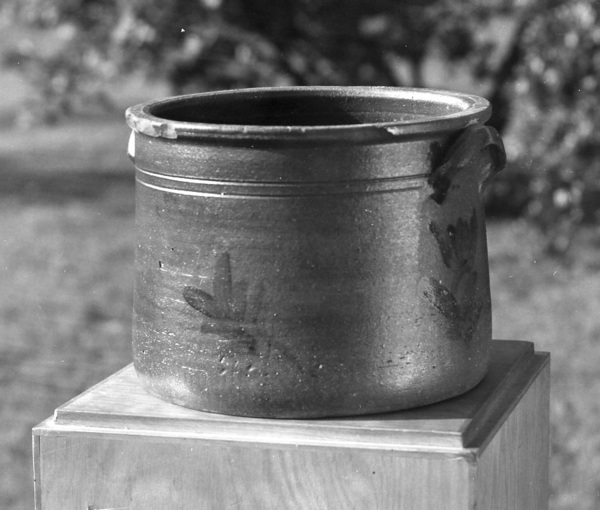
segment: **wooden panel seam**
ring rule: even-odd
[[[34,498],[35,510],[42,510],[42,494],[41,487],[42,483],[41,476],[41,468],[40,441],[41,439],[39,435],[34,434],[32,437],[32,452],[33,470]]]

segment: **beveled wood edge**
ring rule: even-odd
[[[487,446],[541,373],[550,366],[550,352],[536,351],[521,365],[520,370],[515,371],[516,376],[493,397],[496,401],[494,406],[489,405],[483,411],[481,419],[473,419],[463,432],[463,444],[465,448],[476,451],[478,456],[482,454]]]
[[[430,450],[447,449],[451,450],[462,449],[461,433],[455,432],[382,427],[365,428],[353,425],[352,418],[369,419],[369,416],[350,417],[346,422],[344,418],[305,420],[267,419],[233,416],[186,410],[199,415],[187,417],[179,417],[170,421],[162,418],[145,416],[142,421],[135,421],[135,416],[131,414],[109,415],[97,412],[71,411],[68,405],[78,397],[55,409],[54,419],[43,423],[45,427],[51,422],[53,430],[94,431],[98,433],[115,431],[119,434],[165,437],[174,437],[245,442],[251,437],[252,444],[261,443],[270,444],[309,445],[369,448],[383,448],[393,450],[408,450],[416,442],[427,445]],[[175,406],[150,395],[149,396],[164,406]],[[133,368],[129,365],[111,377]]]
[[[118,370],[109,376],[98,382],[61,405],[55,409],[54,414],[54,419],[56,422],[61,411],[69,407],[73,403],[80,399],[84,396],[94,391],[98,388],[104,385],[107,380],[111,378],[117,377],[124,372],[130,370],[134,363],[130,363],[119,370]]]
[[[382,434],[375,435],[371,433],[365,438],[356,435],[356,429],[345,429],[335,428],[335,436],[330,433],[315,434],[315,430],[311,428],[310,433],[302,434],[298,429],[277,433],[267,428],[262,434],[254,430],[250,434],[243,426],[237,429],[230,427],[223,429],[220,422],[215,422],[213,427],[200,429],[188,429],[183,426],[166,427],[161,423],[159,428],[153,428],[147,419],[145,427],[117,426],[92,426],[77,422],[65,424],[57,424],[51,416],[32,429],[35,436],[58,436],[75,435],[79,437],[100,437],[109,439],[183,442],[192,440],[214,445],[234,445],[238,447],[318,450],[324,447],[343,448],[358,450],[374,450],[391,453],[400,452],[419,455],[426,454],[451,458],[472,456],[472,452],[464,449],[458,435],[455,441],[435,442],[435,436],[448,436],[448,434],[423,433],[417,434],[411,433],[402,441],[402,431],[394,431],[386,435]],[[420,443],[414,440],[419,439]]]
[[[123,436],[134,437],[180,440],[192,439],[223,443],[247,444],[254,447],[260,444],[270,447],[302,447],[317,448],[322,446],[424,453],[426,452],[444,455],[470,457],[486,446],[495,431],[500,427],[533,382],[542,368],[538,366],[534,374],[528,374],[527,370],[537,357],[532,342],[507,341],[522,346],[523,353],[505,374],[496,389],[466,427],[458,433],[408,429],[363,429],[366,433],[361,436],[358,429],[350,423],[310,421],[310,431],[303,425],[308,422],[295,420],[264,420],[237,418],[226,416],[203,414],[210,419],[200,423],[196,420],[178,418],[175,425],[165,424],[164,420],[145,417],[143,422],[131,426],[133,415],[109,415],[102,426],[99,413],[70,412],[69,405],[102,385],[106,379],[88,389],[55,410],[54,419],[47,420],[34,429],[34,434],[45,435],[72,433],[118,438]],[[132,369],[129,365],[113,374],[109,379]],[[519,377],[507,383],[515,372],[520,372]],[[248,425],[253,425],[253,430],[249,432]],[[497,411],[503,405],[507,408]]]
[[[298,441],[293,441],[289,436],[284,438],[274,435],[269,436],[270,440],[263,437],[250,436],[246,433],[240,433],[238,437],[228,433],[226,437],[221,434],[196,434],[192,432],[170,431],[161,430],[160,432],[131,428],[123,429],[74,425],[57,425],[50,417],[32,429],[34,436],[43,437],[76,437],[82,439],[92,438],[106,440],[119,440],[166,443],[167,442],[180,443],[192,441],[202,443],[208,446],[215,446],[303,451],[321,451],[325,448],[335,448],[359,451],[377,451],[379,455],[395,455],[399,453],[408,457],[421,457],[440,458],[448,460],[465,460],[470,463],[475,460],[476,454],[472,450],[459,447],[428,446],[400,443],[396,441],[390,443],[367,441],[349,441],[345,439],[340,439],[333,441],[329,438],[321,440],[303,438]]]

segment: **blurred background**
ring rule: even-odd
[[[488,232],[495,338],[528,340],[552,354],[551,439],[551,509],[600,509],[600,216],[600,3],[593,0],[5,0],[0,5],[0,382],[0,509],[17,510],[33,509],[30,428],[52,414],[55,408],[131,361],[130,344],[134,242],[134,171],[125,154],[128,132],[122,117],[126,106],[173,94],[242,87],[296,85],[375,85],[433,87],[478,93],[491,100],[495,113],[490,121],[504,136],[510,163],[487,192]]]

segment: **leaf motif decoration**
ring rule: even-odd
[[[456,253],[456,258],[461,266],[467,265],[472,266],[476,255],[478,231],[477,224],[477,215],[475,210],[473,207],[469,220],[461,218],[457,221],[457,225],[455,229],[456,235],[454,243],[454,249]]]
[[[247,353],[256,353],[258,338],[263,337],[265,333],[261,324],[259,323],[265,290],[263,282],[259,281],[253,285],[249,285],[246,280],[233,281],[230,257],[227,253],[222,253],[216,258],[212,283],[213,295],[196,287],[186,286],[183,291],[183,297],[189,305],[204,315],[206,319],[200,324],[200,330],[205,333],[216,334],[226,341],[234,341],[238,347],[243,346]]]
[[[245,321],[252,324],[256,324],[258,321],[260,316],[265,293],[265,287],[263,281],[258,281],[248,292],[248,297],[245,312]]]
[[[443,261],[446,267],[450,268],[452,264],[452,258],[453,256],[451,246],[449,242],[447,242],[445,237],[438,227],[434,222],[429,222],[429,229],[435,238],[439,246]]]
[[[440,282],[431,277],[429,278],[422,278],[419,284],[420,290],[422,293],[437,310],[445,316],[449,317],[454,320],[461,320],[462,316],[460,305],[450,291]]]
[[[248,302],[247,298],[248,294],[248,282],[244,280],[233,282],[233,295],[231,303],[232,319],[238,321],[246,321],[246,311],[248,306]]]
[[[472,307],[470,312],[466,318],[467,326],[465,333],[465,342],[468,344],[472,338],[480,318],[483,308],[482,304],[478,306],[473,308]]]
[[[190,286],[186,286],[183,291],[183,296],[188,304],[205,315],[210,318],[216,318],[220,316],[214,300],[213,296],[195,287]]]
[[[231,269],[230,256],[226,251],[220,255],[217,260],[215,266],[215,275],[213,281],[213,292],[214,300],[219,310],[219,317],[233,319],[233,290]]]
[[[457,288],[457,291],[459,295],[463,296],[463,307],[474,307],[476,303],[477,297],[477,289],[478,275],[477,271],[471,271],[463,276]]]
[[[474,299],[474,294],[470,295],[468,299],[461,303],[454,296],[450,290],[445,287],[442,283],[432,278],[423,277],[419,283],[419,289],[423,296],[429,301],[432,306],[444,316],[450,319],[451,327],[457,331],[466,345],[470,344],[479,320],[483,308],[481,304],[477,304]],[[476,277],[476,273],[473,273],[468,276],[468,285],[475,285]]]
[[[423,277],[419,283],[419,290],[435,309],[450,320],[453,325],[462,329],[461,335],[465,343],[469,344],[475,331],[483,307],[477,303],[478,295],[477,289],[478,275],[475,269],[479,233],[477,211],[473,208],[469,217],[458,218],[454,224],[449,224],[445,229],[433,222],[429,222],[429,230],[437,242],[444,265],[450,270],[450,274],[446,281],[447,287],[439,279]]]
[[[464,272],[473,266],[477,249],[478,228],[477,213],[473,207],[469,220],[461,218],[457,220],[456,225],[451,224],[446,227],[445,232],[434,222],[429,222],[429,230],[437,241],[444,264],[451,270]]]

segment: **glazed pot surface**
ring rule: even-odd
[[[205,411],[259,417],[301,418],[363,414],[413,407],[456,396],[477,384],[486,373],[491,335],[491,313],[485,227],[481,193],[489,178],[503,166],[504,151],[497,133],[483,125],[489,114],[489,103],[475,96],[417,89],[313,87],[307,88],[255,89],[178,97],[139,105],[127,111],[128,123],[133,130],[129,153],[137,168],[136,209],[137,242],[133,348],[136,371],[149,391],[168,401]]]

